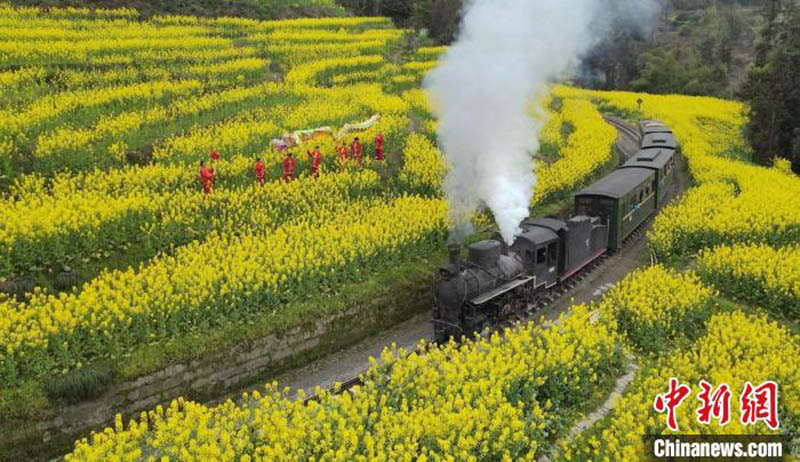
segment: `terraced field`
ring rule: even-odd
[[[177,360],[172,354],[205,337],[218,349],[237,342],[237,335],[262,336],[302,326],[341,305],[345,286],[362,285],[403,268],[396,278],[433,271],[441,256],[449,224],[440,185],[447,166],[436,146],[436,120],[420,85],[444,47],[403,48],[403,33],[384,18],[343,18],[262,22],[229,18],[157,17],[141,22],[133,11],[36,10],[0,7],[0,186],[3,190],[0,211],[0,408],[7,428],[59,404],[51,385],[93,376],[87,371],[110,370],[109,377],[131,379]],[[784,431],[797,431],[800,373],[789,364],[800,344],[794,326],[800,301],[800,279],[781,262],[796,261],[800,230],[800,181],[783,170],[751,166],[728,154],[743,149],[741,104],[715,99],[597,92],[556,85],[547,101],[533,208],[551,207],[613,165],[616,132],[602,120],[601,110],[629,118],[659,118],[675,129],[695,186],[657,218],[648,240],[662,264],[633,274],[594,307],[576,307],[557,326],[526,327],[461,346],[428,347],[424,356],[389,350],[353,394],[323,394],[316,402],[291,401],[275,386],[214,408],[181,399],[79,441],[66,460],[534,460],[554,446],[568,460],[637,458],[641,448],[636,435],[663,430],[663,418],[652,410],[652,396],[672,373],[685,380],[728,380],[739,394],[742,380],[780,382]],[[321,178],[311,179],[303,145],[295,151],[301,174],[292,184],[280,182],[282,154],[270,148],[270,140],[293,130],[358,122],[380,113],[380,123],[357,134],[365,143],[365,168],[338,165],[333,139],[318,140],[324,155]],[[621,406],[577,438],[567,438],[569,427],[599,399],[623,369],[625,351],[634,353],[642,367]],[[204,198],[196,166],[214,148],[221,152],[213,194]],[[386,162],[373,160],[377,131],[386,135]],[[259,156],[268,165],[265,186],[255,183],[254,161]],[[736,333],[757,330],[746,349]],[[309,309],[303,303],[321,296],[332,300]],[[701,432],[686,412],[681,427]],[[726,351],[724,365],[710,361]]]

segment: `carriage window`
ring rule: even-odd
[[[591,209],[592,199],[587,197],[578,198],[576,210],[576,215],[588,215]]]
[[[639,192],[639,197],[638,202],[642,202],[642,201],[644,197],[644,192],[645,191],[641,190]]]
[[[537,250],[537,264],[542,264],[546,261],[547,253],[547,248],[543,247]]]
[[[526,260],[531,263],[533,263],[535,262],[533,250],[526,250],[525,257],[526,255]]]
[[[554,242],[550,244],[549,244],[547,249],[548,255],[548,264],[553,266],[556,262],[557,252],[557,244],[558,243]]]

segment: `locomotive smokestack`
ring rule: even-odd
[[[460,272],[461,252],[461,246],[458,244],[452,244],[448,246],[450,262],[454,267],[456,272]]]
[[[507,256],[509,255],[509,246],[504,240],[500,240],[501,244],[501,254]]]

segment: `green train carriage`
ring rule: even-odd
[[[631,167],[617,170],[600,180],[579,192],[575,196],[575,210],[578,215],[598,216],[609,227],[608,246],[610,250],[615,251],[619,249],[626,238],[657,209],[656,186],[656,172],[650,168]]]
[[[652,170],[655,174],[654,188],[656,192],[657,204],[657,208],[661,208],[666,202],[668,192],[675,180],[675,151],[670,149],[644,149],[639,151],[620,167],[620,169],[643,168]]]

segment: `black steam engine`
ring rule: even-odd
[[[471,334],[514,314],[522,314],[537,304],[538,299],[550,289],[566,280],[607,252],[618,250],[625,238],[667,201],[667,191],[674,180],[674,155],[677,149],[675,139],[667,127],[656,121],[642,121],[640,131],[659,129],[657,133],[644,133],[640,150],[618,169],[575,195],[575,216],[565,221],[553,218],[536,218],[527,220],[521,224],[522,231],[511,246],[507,246],[499,236],[469,245],[467,261],[462,261],[460,246],[450,246],[450,263],[440,269],[441,279],[435,291],[436,304],[433,315],[435,336],[439,341]]]

